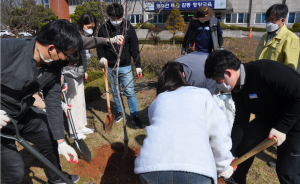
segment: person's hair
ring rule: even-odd
[[[124,11],[123,6],[121,4],[115,3],[113,3],[107,6],[107,14],[112,17],[120,18],[123,17]]]
[[[287,5],[283,4],[275,4],[271,6],[266,12],[266,18],[267,18],[272,15],[275,15],[277,19],[286,18],[286,17],[288,13],[288,9]]]
[[[176,61],[168,61],[165,65],[162,70],[162,71],[166,70],[164,69],[173,68],[181,72],[182,74],[184,72],[182,64]]]
[[[95,23],[95,26],[93,30],[93,35],[95,35],[97,25],[97,21],[95,16],[91,13],[90,12],[86,12],[82,14],[78,20],[76,25],[77,25],[78,30],[83,34],[83,26],[89,24],[93,22]]]
[[[55,20],[50,22],[44,26],[43,26],[39,32],[36,37],[36,40],[41,44],[52,44],[56,47],[61,51],[66,51],[72,48],[77,52],[82,50],[83,44],[83,42],[80,34],[78,30],[75,25],[64,19],[59,19],[61,20]]]
[[[206,77],[209,78],[216,77],[220,77],[224,78],[224,74],[226,69],[232,69],[236,71],[240,68],[241,61],[231,52],[226,50],[216,50],[218,51],[211,52],[208,56],[205,63],[205,68],[204,72]]]
[[[159,76],[157,85],[157,89],[156,91],[157,95],[166,91],[173,91],[183,86],[187,86],[187,83],[180,70],[176,69],[176,67],[168,67],[163,70]]]

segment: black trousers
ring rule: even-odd
[[[21,136],[26,140],[36,145],[39,149],[41,154],[47,159],[55,166],[61,170],[59,162],[59,158],[57,141],[54,140],[47,123],[47,118],[45,112],[41,111],[34,107],[33,107],[28,110],[26,115],[18,124],[19,131]],[[3,138],[1,136],[1,184],[17,184],[22,182],[24,175],[24,163],[22,157],[18,151],[14,140]],[[12,123],[8,123],[1,131],[1,133],[9,135],[15,135],[15,129]],[[56,180],[60,178],[49,169],[45,167],[45,172],[47,176],[50,180]]]
[[[287,133],[286,141],[282,145],[277,148],[277,159],[276,170],[279,180],[281,184],[299,184],[300,182],[300,132],[292,130]],[[268,137],[270,131],[274,125],[274,121],[264,119],[260,117],[257,117],[247,125],[234,125],[232,131],[232,140],[233,144],[232,151],[233,156],[237,157],[241,156],[249,151]],[[237,169],[232,176],[235,182],[239,184],[246,184],[246,176],[254,160],[254,156],[253,156],[238,166]]]

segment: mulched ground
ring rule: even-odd
[[[92,159],[90,164],[86,162],[82,161],[74,168],[74,173],[78,174],[82,179],[90,178],[90,181],[93,181],[93,183],[110,184],[124,183],[129,184],[140,184],[139,176],[134,173],[134,161],[138,154],[139,154],[140,148],[135,148],[129,147],[128,154],[126,158],[122,159],[124,151],[124,145],[121,143],[114,143],[111,145],[103,145],[95,150],[96,154]]]

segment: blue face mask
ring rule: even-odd
[[[230,79],[230,85],[228,85],[224,82],[223,82],[220,84],[216,84],[216,87],[220,90],[224,92],[226,92],[226,93],[231,91],[231,77]],[[225,80],[225,75],[224,78]]]

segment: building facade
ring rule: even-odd
[[[287,4],[289,11],[285,22],[288,27],[292,27],[295,22],[300,22],[300,0],[224,0],[201,0],[195,1],[185,0],[181,0],[178,7],[186,23],[188,23],[196,10],[199,6],[210,6],[214,11],[215,17],[225,24],[247,27],[265,27],[264,19],[266,10],[272,5],[278,3],[283,3]],[[135,25],[140,22],[143,22],[151,18],[162,8],[161,12],[153,19],[150,22],[161,28],[165,28],[165,23],[172,9],[172,5],[173,1],[168,1],[160,3],[159,0],[142,0],[138,1],[132,0],[128,1],[129,10],[127,19],[131,21],[132,25]],[[44,0],[45,7],[50,7],[60,18],[69,19],[68,15],[74,13],[76,6],[82,4],[86,0]],[[112,1],[104,0],[108,3]]]

